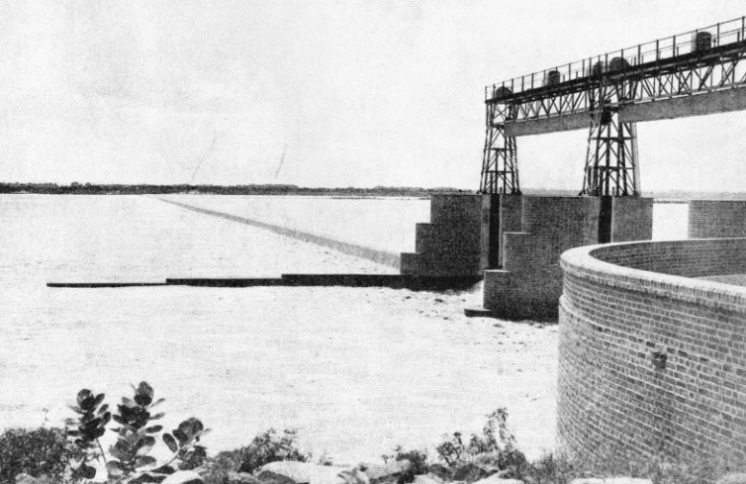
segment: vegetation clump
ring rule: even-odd
[[[63,429],[53,428],[39,428],[34,430],[16,429],[9,429],[0,434],[0,484],[14,483],[16,476],[23,473],[35,476],[46,475],[59,482],[63,480],[68,467],[69,459],[80,459],[80,451],[67,440]]]
[[[105,470],[107,484],[160,483],[169,475],[182,471],[197,471],[204,484],[263,483],[260,470],[265,464],[281,461],[309,462],[312,455],[299,449],[296,430],[278,431],[271,429],[259,434],[246,446],[210,457],[199,439],[209,431],[196,417],[188,418],[169,432],[164,432],[163,426],[155,423],[165,415],[154,410],[164,399],[155,399],[154,388],[142,381],[134,390],[133,397],[124,397],[112,412],[103,395],[84,388],[77,395],[76,404],[71,407],[78,417],[67,420],[67,429],[43,428],[33,430],[9,429],[0,434],[0,484],[75,484],[94,479],[101,481],[98,471]],[[550,454],[530,463],[516,447],[515,439],[507,427],[507,411],[502,407],[487,416],[487,422],[480,433],[466,437],[460,432],[453,433],[435,447],[439,463],[431,463],[425,450],[407,450],[397,447],[392,454],[382,456],[385,463],[408,461],[405,465],[371,479],[365,474],[367,465],[341,471],[338,476],[348,484],[404,484],[412,482],[421,475],[434,482],[475,482],[491,476],[507,479],[517,479],[529,484],[568,484],[578,478],[624,476],[649,479],[655,484],[710,484],[718,477],[744,467],[722,459],[683,462],[659,457],[640,460],[598,449],[598,455],[592,460],[578,460]],[[171,457],[160,463],[150,452],[160,441],[171,453]],[[113,432],[117,440],[106,452],[100,440],[108,432]]]
[[[202,465],[206,457],[206,449],[198,444],[200,437],[209,431],[197,418],[188,418],[170,433],[163,433],[160,438],[173,455],[169,461],[159,466],[157,460],[149,454],[157,442],[156,436],[164,430],[162,426],[154,423],[165,415],[151,411],[165,400],[154,400],[154,389],[144,380],[137,387],[133,386],[133,398],[123,397],[114,414],[109,410],[109,405],[104,403],[105,395],[96,393],[86,388],[77,394],[77,404],[70,407],[79,416],[67,420],[67,434],[77,448],[79,457],[71,467],[73,480],[94,479],[97,473],[95,462],[104,463],[109,483],[148,482],[159,482],[177,470],[190,470]],[[110,429],[118,437],[107,453],[99,441],[106,432],[108,423],[113,420],[119,427]]]
[[[231,463],[234,470],[238,472],[251,473],[268,463],[282,461],[289,461],[308,462],[312,456],[301,451],[297,443],[297,431],[290,429],[286,429],[281,434],[271,427],[270,429],[256,436],[249,445],[232,451],[218,453],[217,459]]]
[[[506,408],[500,408],[487,416],[488,419],[480,434],[472,434],[466,441],[460,432],[455,432],[450,438],[435,447],[440,459],[452,469],[455,480],[465,480],[469,482],[497,473],[506,478],[518,478],[524,473],[524,469],[528,463],[523,453],[516,449],[514,435],[507,429],[507,420],[508,414]]]

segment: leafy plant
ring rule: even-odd
[[[163,427],[159,425],[150,425],[153,421],[163,417],[163,413],[151,414],[150,410],[164,401],[163,399],[154,402],[154,391],[150,385],[142,381],[137,388],[133,386],[134,394],[133,399],[122,397],[122,403],[117,406],[117,412],[112,419],[121,426],[113,430],[118,434],[116,443],[110,448],[110,453],[113,458],[107,462],[106,466],[110,479],[117,480],[125,479],[142,467],[151,467],[156,465],[156,459],[148,454],[157,442],[153,435],[161,431]]]
[[[472,434],[468,441],[464,440],[460,432],[455,432],[452,437],[436,447],[439,457],[449,466],[453,469],[462,468],[465,464],[472,463],[479,465],[489,473],[505,470],[511,470],[514,475],[518,473],[520,468],[525,466],[527,462],[524,455],[516,449],[514,437],[507,428],[507,412],[505,408],[500,408],[489,415],[481,435]]]
[[[191,470],[203,464],[207,456],[205,447],[197,444],[202,436],[210,430],[205,428],[201,422],[195,418],[190,418],[181,423],[178,428],[173,430],[172,434],[166,433],[163,436],[163,441],[167,446],[175,455],[171,462],[178,459],[179,463],[178,466],[180,470]]]
[[[413,482],[417,476],[429,473],[428,456],[425,451],[415,450],[404,451],[400,445],[394,449],[394,453],[390,455],[383,455],[382,458],[385,463],[392,462],[397,462],[407,460],[412,464],[408,471],[402,474],[397,481],[400,484]]]
[[[96,469],[88,464],[94,459],[99,460],[103,458],[104,452],[99,440],[106,430],[106,426],[111,418],[111,414],[108,410],[108,405],[102,404],[105,397],[103,393],[97,395],[89,389],[82,389],[77,396],[77,405],[69,407],[80,416],[76,419],[67,419],[67,425],[74,428],[67,431],[68,436],[74,438],[74,443],[79,450],[81,458],[77,467],[72,468],[74,477],[78,478],[93,479],[96,474]]]
[[[9,429],[0,434],[0,484],[13,484],[17,475],[24,473],[35,476],[47,475],[57,481],[62,481],[70,459],[81,459],[80,452],[76,446],[67,441],[64,430],[55,428],[39,428],[34,430],[18,429]]]
[[[120,426],[111,430],[117,434],[117,440],[109,449],[110,456],[106,464],[109,482],[122,483],[145,479],[149,482],[159,482],[176,470],[169,465],[177,460],[179,470],[193,469],[203,464],[206,458],[206,447],[197,444],[201,436],[209,431],[197,418],[190,418],[184,421],[171,433],[162,434],[164,443],[174,454],[168,463],[159,467],[155,458],[149,455],[157,442],[156,435],[164,429],[161,425],[153,425],[154,421],[162,418],[164,414],[151,411],[165,399],[154,400],[154,389],[144,380],[137,387],[133,386],[134,394],[132,398],[123,397],[114,415],[108,411],[108,405],[103,403],[105,396],[86,389],[79,391],[76,405],[70,407],[79,415],[77,419],[68,419],[68,426],[73,427],[67,432],[79,453],[78,464],[73,470],[73,479],[94,479],[97,470],[89,464],[94,460],[101,461],[107,457],[99,439],[105,434],[107,424],[112,420]]]
[[[275,429],[272,428],[256,436],[249,445],[229,452],[222,452],[218,454],[218,458],[232,461],[236,463],[236,471],[250,473],[268,463],[279,461],[293,461],[306,462],[311,458],[311,454],[306,454],[299,450],[296,440],[296,431],[287,429],[280,435]]]

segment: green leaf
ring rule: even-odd
[[[96,473],[96,469],[84,463],[78,468],[78,472],[77,473],[82,477],[86,479],[92,479],[95,477]]]
[[[114,446],[110,447],[110,454],[117,459],[124,462],[129,462],[134,458],[135,454],[135,449],[125,441],[121,439],[119,439]]]
[[[142,406],[148,406],[153,400],[154,395],[154,391],[152,387],[146,382],[142,381],[136,390],[135,395],[135,402]]]
[[[135,407],[138,405],[131,399],[127,397],[122,397],[122,402],[125,406],[130,408]],[[120,408],[121,410],[121,405]]]
[[[83,390],[80,390],[77,396],[77,402],[80,407],[83,407],[82,402],[88,398],[92,397],[92,392],[90,390],[86,389],[81,389]]]
[[[145,430],[146,432],[151,433],[156,433],[160,432],[163,428],[163,426],[161,425],[154,425],[156,426],[147,427]]]
[[[173,434],[176,438],[181,446],[185,445],[190,439],[189,438],[180,428],[178,429],[173,430]]]
[[[80,402],[80,406],[83,411],[87,413],[92,412],[94,409],[95,397],[91,396],[84,399]]]
[[[141,455],[136,458],[135,463],[135,467],[152,466],[156,465],[157,462],[155,458],[151,456]]]
[[[160,412],[156,414],[151,416],[150,419],[151,420],[157,420],[162,418],[166,415],[164,414],[166,413]]]
[[[110,460],[112,461],[107,462],[106,467],[109,479],[116,479],[120,478],[124,476],[126,472],[121,462],[114,460]]]
[[[98,394],[95,398],[93,406],[94,408],[99,406],[103,401],[105,397],[105,394],[101,393],[102,394]]]
[[[76,406],[68,405],[69,408],[75,412],[81,415],[84,415],[85,413],[80,407]]]
[[[100,415],[104,413],[108,410],[109,406],[108,404],[104,404],[99,408],[98,413]]]
[[[150,405],[150,408],[153,408],[157,406],[164,402],[166,400],[163,398],[161,398],[157,400]]]
[[[136,445],[137,455],[140,456],[148,454],[156,442],[155,438],[151,436],[144,436]]]
[[[168,433],[164,433],[162,437],[163,440],[171,452],[176,452],[178,448],[176,441],[172,435]]]

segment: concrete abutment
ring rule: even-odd
[[[553,320],[557,319],[559,298],[562,290],[562,274],[558,261],[562,252],[571,248],[608,241],[648,240],[652,235],[652,198],[574,197],[537,197],[525,196],[515,198],[500,208],[501,220],[509,220],[513,223],[499,232],[499,240],[489,239],[489,250],[498,251],[500,266],[487,268],[484,272],[483,308],[479,310],[466,310],[467,315],[490,316],[509,319]]]

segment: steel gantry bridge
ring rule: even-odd
[[[738,19],[590,58],[516,78],[486,87],[486,131],[480,193],[520,194],[516,137],[580,129],[589,129],[582,195],[638,196],[640,192],[636,132],[636,123],[640,122],[702,115],[746,109],[746,41],[746,16]]]

